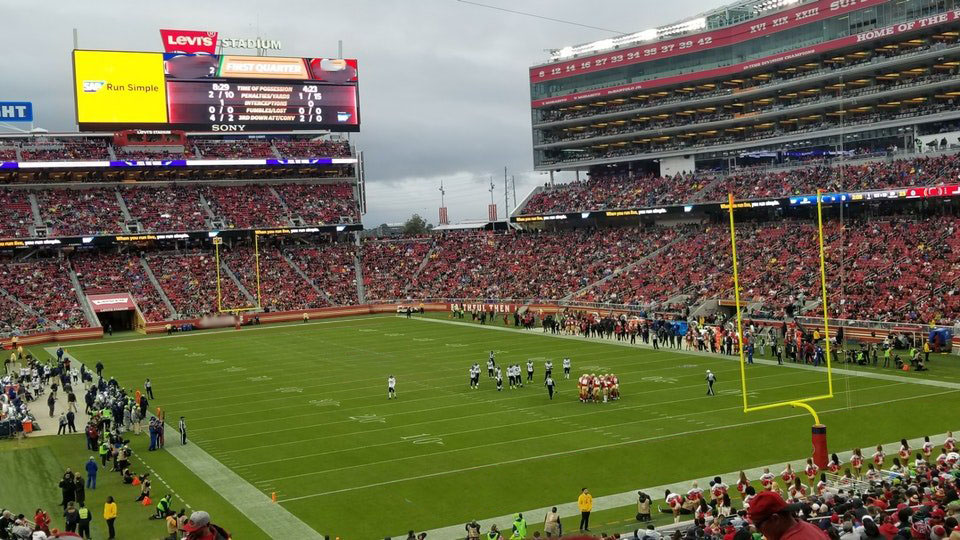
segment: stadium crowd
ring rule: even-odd
[[[832,167],[816,165],[800,167],[781,171],[771,171],[764,168],[745,169],[723,176],[705,173],[667,177],[611,172],[601,172],[584,181],[548,186],[532,197],[522,209],[520,214],[538,214],[640,207],[723,200],[731,191],[737,199],[763,198],[816,193],[817,188],[827,191],[851,191],[916,186],[953,184],[960,175],[960,155],[953,153],[937,156],[839,165]]]
[[[423,237],[365,240],[359,248],[349,243],[280,242],[263,239],[259,242],[261,305],[271,311],[358,304],[357,263],[361,266],[366,301],[438,298],[563,299],[630,306],[640,310],[691,309],[709,299],[726,300],[733,296],[728,227],[707,223],[668,227],[648,226],[530,232],[450,232]],[[948,215],[927,216],[891,215],[827,222],[824,228],[832,318],[950,324],[960,319],[960,218]],[[75,271],[85,292],[131,292],[148,321],[169,319],[160,290],[183,318],[216,312],[216,271],[213,250],[209,249],[172,252],[146,251],[143,255],[161,290],[151,282],[136,253],[78,252],[67,260],[45,257],[23,261],[10,258],[0,265],[0,299],[13,307],[6,312],[8,327],[35,328],[83,326],[85,320],[69,276]],[[744,222],[737,229],[742,298],[750,313],[765,313],[776,319],[787,314],[814,316],[821,314],[817,228],[808,221],[787,220],[772,222]],[[222,306],[232,308],[256,305],[257,279],[253,245],[236,242],[221,248]]]

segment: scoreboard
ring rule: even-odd
[[[83,130],[107,130],[150,127],[223,132],[313,130],[360,131],[357,64],[356,59],[303,58],[76,50],[73,54],[75,100],[78,126]]]

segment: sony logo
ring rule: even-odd
[[[245,131],[245,125],[237,125],[219,124],[215,124],[211,126],[212,131]]]

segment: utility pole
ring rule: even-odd
[[[510,208],[509,201],[508,197],[509,197],[508,185],[507,180],[507,168],[505,165],[504,170],[504,189],[505,211],[505,217],[509,217]]]
[[[448,214],[445,205],[445,190],[443,186],[443,180],[441,180],[439,190],[441,194],[441,206],[439,212],[439,221],[441,225],[445,225],[449,224]]]
[[[488,208],[488,219],[491,221],[496,221],[497,216],[496,207],[494,196],[495,185],[493,181],[492,174],[489,178],[490,182],[488,191],[490,192],[491,200],[490,206]]]
[[[511,174],[511,180],[513,199],[513,203],[514,207],[516,207],[518,203],[517,204],[516,191],[515,176]]]

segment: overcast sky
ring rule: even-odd
[[[354,139],[365,154],[368,201],[367,226],[402,221],[416,212],[435,224],[440,203],[439,184],[443,178],[451,222],[486,217],[489,177],[495,180],[494,198],[503,217],[503,167],[516,176],[518,201],[547,176],[533,173],[527,67],[548,59],[545,50],[613,36],[609,33],[480,7],[453,0],[225,1],[54,1],[0,0],[4,31],[0,36],[0,100],[34,101],[36,124],[52,131],[76,131],[71,76],[72,28],[78,28],[80,48],[119,50],[161,51],[159,28],[218,31],[223,37],[257,37],[281,40],[283,51],[270,54],[311,57],[336,56],[338,38],[344,40],[344,56],[359,59],[362,127]],[[481,0],[485,3],[624,32],[633,32],[679,20],[723,4],[717,0]]]

